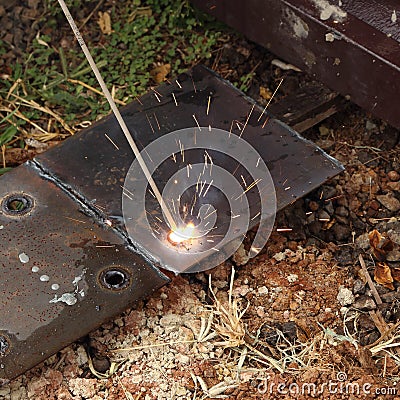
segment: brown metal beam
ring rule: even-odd
[[[394,0],[377,1],[367,0],[343,0],[340,8],[337,1],[327,0],[191,0],[195,5],[213,15],[244,34],[250,39],[264,46],[280,57],[297,66],[325,84],[330,88],[348,97],[354,102],[377,116],[386,120],[395,127],[400,128],[400,114],[398,110],[398,93],[400,93],[400,4]]]

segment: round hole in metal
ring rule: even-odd
[[[25,194],[21,193],[14,193],[16,194],[11,194],[7,196],[2,200],[1,207],[3,212],[9,215],[13,215],[17,216],[26,214],[32,209],[34,204],[33,199],[29,196]]]
[[[10,350],[11,345],[9,339],[6,335],[2,334],[0,334],[0,357],[2,357],[6,355]]]
[[[129,272],[125,269],[120,267],[111,267],[104,270],[100,273],[99,280],[101,285],[105,288],[111,290],[120,290],[125,289],[131,285],[131,276]]]

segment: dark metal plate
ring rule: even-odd
[[[0,381],[4,382],[15,377],[120,313],[140,299],[166,283],[168,279],[136,253],[129,249],[122,238],[109,227],[89,215],[85,206],[69,196],[52,182],[42,178],[33,166],[23,165],[2,177],[0,187],[0,296]]]
[[[237,89],[203,66],[197,66],[189,73],[182,74],[176,81],[158,87],[156,92],[150,93],[123,108],[121,112],[135,140],[142,148],[162,135],[183,128],[196,127],[196,119],[200,126],[211,126],[239,134],[256,149],[267,164],[275,183],[279,210],[318,186],[326,180],[342,171],[343,167],[335,160],[324,153],[313,143],[304,139],[282,122],[271,117],[265,124],[267,113],[258,121],[262,109]],[[119,229],[124,230],[121,206],[122,188],[126,174],[134,157],[114,117],[109,116],[56,147],[38,156],[35,160],[38,165],[83,199],[85,203],[100,206],[99,212],[104,218],[112,220]],[[247,124],[243,135],[238,127],[242,128],[248,118]],[[104,134],[109,136],[118,148],[114,147]],[[209,97],[211,98],[208,116],[207,111]]]
[[[106,321],[168,281],[154,263],[151,252],[144,253],[142,243],[128,237],[125,229],[121,207],[122,191],[126,174],[133,160],[133,155],[113,116],[109,116],[38,157],[32,162],[16,169],[0,179],[0,198],[3,205],[0,211],[0,284],[3,295],[0,307],[0,379],[11,379]],[[200,66],[123,108],[122,114],[137,143],[144,146],[164,134],[183,128],[209,125],[239,134],[256,148],[268,165],[275,183],[279,210],[343,170],[341,165],[278,120],[266,118],[261,109],[239,91],[207,69]],[[164,182],[169,178],[167,169],[159,173],[159,181]],[[228,161],[217,155],[219,161],[230,167]]]

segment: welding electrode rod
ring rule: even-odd
[[[162,196],[143,159],[137,146],[110,93],[97,67],[93,58],[90,53],[76,24],[68,8],[63,0],[58,0],[59,3],[70,25],[81,48],[87,59],[109,104],[137,160],[160,205],[169,225],[172,230],[176,230],[176,225],[172,216],[162,197]]]

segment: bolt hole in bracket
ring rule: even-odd
[[[2,383],[9,381],[122,312],[170,281],[160,268],[163,262],[144,249],[145,245],[128,236],[124,226],[121,203],[124,180],[134,157],[114,117],[108,116],[31,161],[9,172],[0,178],[0,294],[0,379]],[[205,67],[198,66],[188,72],[180,75],[173,83],[165,84],[121,109],[122,115],[136,141],[144,147],[162,135],[181,129],[199,126],[211,126],[240,134],[240,127],[247,123],[244,137],[259,153],[266,162],[274,180],[278,211],[343,170],[342,166],[281,122],[272,117],[267,124],[256,119],[263,110],[230,84]],[[232,167],[226,157],[221,157],[227,168]]]
[[[3,212],[7,215],[12,216],[20,216],[28,214],[34,206],[34,202],[31,197],[23,193],[17,193],[13,194],[8,194],[1,202],[1,208]]]

